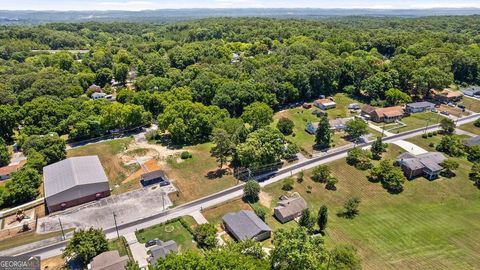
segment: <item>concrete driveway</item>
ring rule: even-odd
[[[61,230],[59,218],[64,229],[77,227],[82,228],[94,227],[97,228],[107,228],[115,226],[114,217],[114,212],[117,225],[134,221],[144,217],[147,213],[150,215],[161,212],[173,205],[172,204],[167,194],[176,191],[171,185],[163,187],[156,186],[156,188],[143,188],[130,192],[112,196],[65,210],[61,212],[56,212],[48,216],[38,220],[37,233],[44,233]]]
[[[399,146],[410,153],[414,155],[417,155],[427,153],[428,151],[410,142],[403,140],[398,140],[391,143],[398,145]]]
[[[147,269],[148,265],[147,256],[148,258],[147,249],[144,244],[139,243],[134,232],[131,233],[127,234],[124,235],[124,236],[130,248],[134,261],[136,261],[141,270],[142,269]]]

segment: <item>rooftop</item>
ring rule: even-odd
[[[271,231],[271,228],[260,219],[253,211],[242,210],[236,213],[229,213],[223,216],[223,220],[229,227],[233,232],[239,239],[237,240],[243,240],[252,238],[258,234],[264,231]]]
[[[391,107],[379,108],[375,109],[375,112],[380,116],[393,117],[401,115],[403,115],[404,112],[402,107],[400,106],[393,106]]]
[[[283,199],[278,202],[278,206],[274,208],[284,217],[287,217],[295,214],[301,212],[308,207],[306,202],[302,197],[298,196],[299,197],[292,197]]]
[[[100,254],[93,258],[90,264],[91,270],[112,270],[125,269],[129,259],[128,256],[124,256],[120,257],[119,253],[117,250],[114,250],[110,251],[104,252]]]
[[[433,107],[436,105],[430,102],[424,101],[421,102],[410,103],[406,105],[409,107],[420,108],[429,107]]]
[[[323,105],[336,104],[335,102],[329,99],[317,99],[319,100],[314,101]]]
[[[45,193],[45,197],[49,197],[76,186],[98,183],[108,182],[108,179],[98,157],[99,156],[81,156],[79,157],[73,157],[54,163],[43,168]]]

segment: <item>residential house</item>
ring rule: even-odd
[[[127,265],[129,260],[128,256],[120,256],[118,250],[113,250],[111,251],[107,251],[95,256],[87,267],[87,269],[92,270],[112,270],[125,269]]]
[[[312,106],[312,104],[310,103],[303,103],[302,106],[304,109],[310,109]]]
[[[330,127],[331,130],[336,131],[344,131],[346,128],[346,123],[352,118],[336,118],[338,119],[331,120],[329,121]]]
[[[404,111],[402,107],[401,106],[397,106],[381,108],[376,108],[372,109],[367,105],[362,108],[362,114],[368,115],[369,119],[375,122],[384,122],[388,123],[393,122],[399,120],[403,117],[404,113]]]
[[[94,99],[99,99],[106,98],[107,95],[105,93],[101,92],[95,92],[91,94],[91,98]]]
[[[419,176],[424,175],[428,179],[432,179],[436,178],[443,169],[441,164],[446,158],[444,155],[438,152],[430,152],[418,155],[414,155],[407,152],[402,154],[397,157],[396,162],[401,167],[405,174],[407,178],[411,179]]]
[[[262,241],[269,238],[271,235],[272,229],[264,222],[252,211],[242,210],[236,213],[228,213],[222,217],[223,223],[225,230],[229,232],[236,240],[241,241],[247,239],[253,239],[257,241]]]
[[[463,97],[463,93],[460,91],[452,91],[451,89],[437,90],[432,89],[431,92],[433,94],[434,100],[440,103],[445,103],[456,102],[460,101]]]
[[[406,109],[405,109],[407,113],[415,113],[429,111],[433,110],[435,108],[435,104],[431,103],[432,102],[422,101],[424,102],[420,102],[410,103],[406,105]]]
[[[150,255],[147,260],[150,264],[155,265],[157,265],[156,264],[160,258],[165,258],[169,253],[174,252],[178,252],[178,247],[176,242],[172,240],[166,241],[156,240],[156,244],[149,248],[149,251]]]
[[[162,186],[165,186],[169,184],[170,184],[170,182],[163,171],[161,170],[157,170],[155,171],[149,172],[141,175],[141,177],[140,181],[143,186],[146,186],[155,184],[159,183],[161,187]]]
[[[480,95],[480,86],[469,86],[469,87],[461,89],[462,93],[466,96],[468,96],[472,97],[478,95]]]
[[[323,110],[326,110],[331,109],[336,107],[336,103],[332,100],[328,99],[319,99],[314,101],[314,106],[315,106]]]
[[[463,144],[467,147],[471,147],[476,145],[480,145],[480,136],[477,136],[464,140]]]
[[[285,223],[294,219],[300,216],[304,210],[308,208],[306,201],[299,195],[291,197],[282,196],[281,200],[277,204],[277,205],[274,209],[274,215],[281,223]]]
[[[348,105],[348,109],[351,110],[360,110],[361,108],[360,104],[356,103],[352,103]]]
[[[361,116],[362,116],[367,119],[370,119],[370,115],[374,112],[376,108],[372,106],[367,104],[368,105],[364,105],[361,109]]]
[[[44,186],[45,201],[49,212],[53,212],[102,198],[110,195],[110,190],[107,177],[98,157],[99,156],[81,156],[66,159],[49,165],[43,168]]]

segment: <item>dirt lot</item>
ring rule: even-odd
[[[451,107],[447,105],[441,104],[439,108],[436,109],[440,112],[445,111],[446,111],[451,115],[458,117],[460,117],[464,115],[468,115],[469,114],[465,112],[465,113],[460,109],[456,107]]]

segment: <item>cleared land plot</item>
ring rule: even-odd
[[[65,260],[61,255],[60,255],[42,260],[41,261],[41,265],[40,269],[57,270],[65,270],[70,268],[66,265]]]
[[[226,214],[232,212],[237,212],[241,210],[252,210],[252,209],[248,203],[246,203],[241,199],[236,199],[204,210],[202,213],[204,216],[209,222],[209,223],[216,224],[221,224],[222,222],[222,217]]]
[[[460,109],[457,107],[452,107],[447,105],[441,104],[439,108],[436,109],[440,112],[445,111],[446,111],[451,115],[458,117],[460,117],[464,115],[469,115],[469,113],[468,112],[464,112]]]
[[[130,251],[128,249],[125,239],[122,237],[118,238],[117,238],[110,240],[108,244],[109,250],[118,250],[120,256],[124,256],[127,255],[130,257],[131,257]]]
[[[474,124],[474,122],[472,122],[460,126],[459,128],[461,129],[477,135],[480,135],[480,128],[476,127]]]
[[[332,120],[337,118],[341,118],[350,117],[356,115],[354,112],[354,114],[350,113],[349,108],[348,110],[348,105],[352,103],[356,103],[362,106],[363,104],[357,100],[354,99],[350,97],[344,93],[338,93],[333,96],[333,98],[336,103],[336,108],[331,109],[327,110],[329,118]]]
[[[214,157],[211,156],[210,151],[212,144],[201,144],[199,145],[186,147],[182,150],[188,151],[192,154],[192,158],[185,160],[176,157],[168,159],[163,169],[179,191],[178,193],[170,194],[171,201],[176,205],[197,199],[233,186],[237,184],[237,180],[230,173],[226,174],[219,173],[218,169],[218,165]]]
[[[44,234],[39,234],[32,231],[30,232],[26,232],[11,238],[9,238],[6,240],[0,241],[0,250],[4,250],[15,247],[39,241],[50,238],[56,237],[60,237],[62,234],[59,230],[59,232],[48,233]],[[67,229],[69,230],[65,230],[65,233],[72,231],[74,229]]]
[[[311,171],[306,171],[304,181],[300,183],[295,183],[294,191],[299,192],[308,202],[311,210],[316,212],[323,203],[329,207],[329,220],[326,239],[328,245],[349,243],[358,248],[365,269],[476,269],[480,263],[479,245],[480,235],[476,233],[480,228],[479,218],[480,212],[480,192],[467,177],[471,164],[464,159],[456,159],[461,163],[456,177],[449,179],[442,178],[432,181],[420,178],[407,182],[404,191],[397,195],[391,195],[378,184],[369,182],[366,177],[368,172],[358,170],[346,164],[344,159],[328,164],[339,181],[336,191],[327,191],[324,184],[314,182],[310,180]],[[343,203],[355,195],[362,200],[360,207],[360,215],[352,220],[337,217],[336,213],[343,209]],[[265,187],[264,191],[270,193],[273,207],[276,203],[278,196],[286,192],[281,190],[282,182]],[[389,149],[385,156],[394,159],[402,150],[390,144]],[[312,186],[311,193],[307,193],[307,186]]]
[[[464,96],[463,101],[460,103],[462,104],[467,108],[465,109],[470,110],[476,112],[480,112],[480,100],[475,99]]]
[[[390,130],[388,131],[395,133],[399,133],[416,129],[424,127],[428,125],[430,125],[437,124],[442,118],[443,117],[439,114],[431,112],[424,112],[420,113],[415,113],[410,115],[410,116],[402,118],[401,122],[402,122],[407,125],[406,126],[394,129],[391,129],[394,127],[389,127],[387,123],[386,125],[386,130]]]
[[[92,155],[98,155],[100,160],[109,180],[110,187],[113,188],[113,194],[117,194],[137,189],[141,186],[138,181],[127,182],[122,184],[122,181],[126,179],[130,175],[139,169],[138,164],[127,165],[129,166],[124,165],[119,155],[122,152],[127,149],[133,138],[122,138],[80,147],[68,150],[67,155],[68,157]]]
[[[164,241],[173,240],[176,242],[179,247],[180,251],[193,250],[197,250],[196,244],[193,240],[193,237],[190,233],[179,221],[176,221],[171,223],[165,224],[161,224],[155,225],[151,227],[137,231],[136,234],[137,238],[140,243],[145,243],[150,240],[157,239]]]
[[[438,134],[438,135],[426,138],[421,137],[423,136],[418,136],[410,138],[406,140],[417,145],[422,148],[428,151],[436,151],[435,148],[442,138],[442,135]],[[470,137],[466,135],[456,135],[463,139],[471,138]]]

